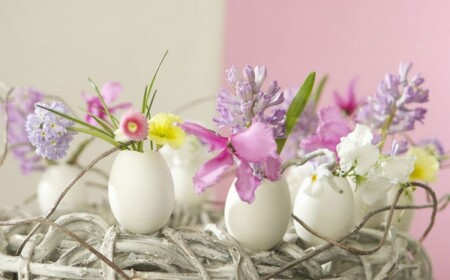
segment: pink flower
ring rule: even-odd
[[[141,141],[147,138],[148,129],[148,125],[146,117],[141,113],[132,109],[125,113],[122,117],[120,121],[119,128],[120,132],[116,132],[116,136],[119,136],[117,140],[122,142],[133,141]]]
[[[120,103],[115,106],[111,106],[120,94],[122,90],[122,85],[118,82],[108,82],[102,85],[101,94],[109,110],[112,114],[117,111],[123,109],[127,109],[131,107],[131,103]],[[100,98],[96,95],[90,96],[83,92],[82,95],[83,98],[87,104],[87,112],[101,119],[106,121],[108,117],[107,117],[106,113],[103,108]],[[93,117],[87,114],[85,118],[86,122],[92,125],[97,125],[97,123]]]
[[[208,146],[210,152],[221,150],[217,156],[202,165],[194,177],[195,191],[202,192],[217,183],[228,169],[237,165],[236,175],[237,179],[235,186],[240,197],[243,201],[250,203],[254,201],[256,188],[260,185],[263,177],[273,181],[279,180],[281,175],[281,160],[279,156],[276,152],[277,148],[273,134],[273,130],[269,125],[259,122],[253,123],[250,127],[227,138],[218,135],[214,132],[194,123],[186,122],[180,125],[186,132],[195,136],[206,145]]]
[[[334,98],[336,106],[340,108],[346,115],[351,116],[359,105],[359,103],[356,99],[355,91],[354,89],[356,81],[355,77],[350,83],[347,90],[347,95],[344,97],[340,96],[340,94],[336,91],[334,91]]]
[[[320,110],[318,114],[319,116],[319,124],[316,130],[316,133],[311,136],[305,138],[301,141],[300,145],[302,149],[306,152],[311,152],[320,148],[326,148],[332,151],[336,152],[336,147],[340,142],[341,137],[345,136],[351,131],[347,123],[347,121],[341,112],[337,107],[328,107]]]

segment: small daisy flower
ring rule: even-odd
[[[185,131],[176,125],[183,122],[181,118],[173,114],[167,113],[158,113],[148,121],[149,128],[148,131],[148,135],[149,139],[159,146],[164,146],[162,145],[169,144],[173,148],[179,148],[183,144],[185,137]]]
[[[137,111],[133,110],[129,110],[128,112],[123,115],[120,121],[119,129],[115,133],[115,139],[120,142],[137,141],[141,141],[147,138],[148,125],[146,117],[141,113]]]

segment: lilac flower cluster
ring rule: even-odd
[[[379,83],[377,93],[373,96],[368,97],[367,102],[361,107],[357,113],[356,120],[358,123],[365,124],[374,129],[387,128],[389,134],[412,130],[416,121],[422,122],[426,113],[426,109],[421,107],[412,108],[409,106],[419,103],[423,103],[428,101],[428,90],[421,87],[425,79],[416,74],[410,81],[407,77],[408,73],[411,68],[412,64],[401,64],[399,68],[399,75],[386,75],[385,79]]]
[[[52,160],[60,159],[65,156],[69,147],[69,143],[73,140],[73,136],[76,132],[68,130],[68,128],[73,126],[74,122],[42,108],[35,106],[34,114],[29,114],[26,123],[26,130],[28,134],[28,138],[32,145],[36,147],[36,153],[45,158]],[[69,111],[67,110],[62,102],[53,102],[49,105],[40,102],[36,104],[65,114],[69,114]]]
[[[225,126],[229,126],[234,134],[250,126],[252,122],[260,122],[270,125],[274,130],[274,134],[276,138],[283,138],[285,135],[284,121],[285,121],[286,110],[282,109],[274,109],[269,111],[268,109],[274,106],[281,104],[284,100],[284,96],[279,87],[277,81],[271,82],[266,92],[261,91],[261,87],[266,77],[267,72],[265,66],[257,66],[253,69],[250,65],[243,68],[243,79],[238,73],[236,67],[231,67],[227,72],[227,82],[233,90],[233,93],[225,89],[221,89],[217,100],[217,110],[220,116],[214,119],[215,123],[220,127]]]
[[[27,119],[27,115],[34,111],[34,104],[43,100],[44,96],[42,93],[32,88],[24,89],[26,88],[16,88],[11,94],[6,104],[6,108],[8,115],[8,149],[10,149],[14,156],[19,162],[22,173],[26,175],[34,171],[41,171],[45,168],[41,160],[42,158],[35,153],[33,148],[28,141],[28,136],[25,130],[25,124]]]

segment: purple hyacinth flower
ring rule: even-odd
[[[273,109],[278,105],[284,102],[284,96],[279,87],[276,81],[271,82],[268,88],[265,92],[260,90],[266,77],[267,72],[265,67],[261,66],[257,66],[253,69],[250,65],[243,68],[243,77],[240,76],[236,68],[232,66],[227,72],[227,82],[232,91],[225,89],[220,89],[217,100],[217,109],[219,116],[214,118],[214,122],[220,127],[227,126],[231,128],[232,133],[236,133],[245,129],[250,126],[253,121],[261,122],[270,125],[273,129],[276,138],[282,138],[285,136],[284,121],[285,111],[281,109]]]
[[[366,103],[357,111],[356,122],[367,125],[374,129],[380,129],[389,124],[388,133],[391,134],[413,130],[416,122],[423,122],[427,109],[420,107],[411,108],[411,106],[427,102],[429,94],[428,90],[421,87],[425,79],[416,74],[412,79],[408,79],[408,74],[411,68],[412,64],[401,64],[399,68],[399,75],[386,75],[384,80],[379,83],[377,91],[374,96],[369,96]]]

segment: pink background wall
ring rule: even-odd
[[[431,93],[425,125],[419,125],[415,134],[419,137],[437,137],[443,142],[445,149],[450,150],[450,36],[450,20],[449,13],[450,5],[444,1],[390,1],[386,0],[378,1],[307,1],[233,0],[228,1],[226,29],[225,66],[264,65],[268,67],[268,80],[277,79],[282,87],[287,87],[301,83],[309,71],[316,71],[320,76],[326,73],[331,75],[324,94],[323,104],[331,104],[332,89],[344,91],[352,78],[358,77],[356,88],[358,96],[365,96],[374,93],[377,84],[383,77],[386,72],[396,72],[399,62],[414,62],[413,73],[420,72],[426,79],[426,84]],[[450,247],[450,208],[438,214],[435,227],[424,243],[433,261],[436,279],[449,279],[450,265],[448,254]],[[423,210],[416,214],[412,232],[415,237],[420,236],[427,224],[431,212]],[[439,182],[433,186],[438,195],[449,192],[450,168],[441,172]],[[419,202],[423,201],[423,194],[419,193]]]

